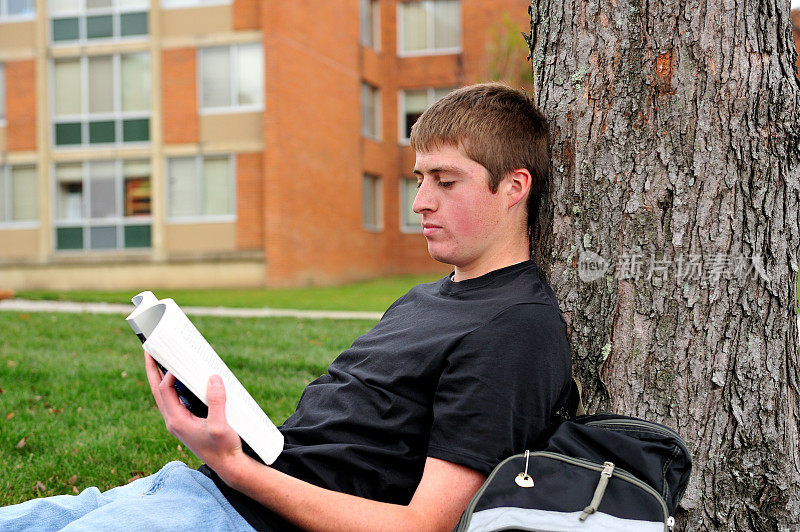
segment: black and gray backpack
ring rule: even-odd
[[[688,483],[691,469],[691,456],[684,442],[674,430],[659,424],[635,418],[611,414],[598,414],[573,418],[558,425],[543,449],[509,457],[497,466],[469,503],[455,530],[471,532],[509,530],[538,531],[588,531],[661,532],[672,531],[674,512]]]

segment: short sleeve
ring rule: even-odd
[[[429,441],[428,456],[460,464],[487,474],[504,458],[529,448],[541,435],[555,412],[567,398],[571,374],[571,364],[565,324],[556,307],[539,304],[518,304],[507,309],[484,325],[463,337],[448,356],[446,366],[438,382],[433,407],[433,421]]]

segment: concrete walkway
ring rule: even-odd
[[[231,317],[286,317],[320,319],[354,319],[379,320],[383,312],[351,311],[304,310],[263,308],[200,307],[181,306],[187,315],[201,315]],[[103,314],[129,314],[134,308],[132,304],[92,303],[15,299],[0,300],[0,311],[43,312],[84,313]]]

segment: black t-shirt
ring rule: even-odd
[[[307,386],[294,413],[280,428],[285,438],[285,449],[271,467],[319,486],[383,502],[408,504],[421,478],[426,457],[440,458],[487,474],[504,458],[534,445],[556,410],[567,400],[571,382],[571,365],[566,330],[554,294],[533,262],[527,261],[456,283],[448,277],[415,287],[391,306],[373,329],[361,336],[330,365],[328,372]],[[238,511],[257,528],[271,528],[258,519],[270,511],[224,485],[208,468],[204,467]]]

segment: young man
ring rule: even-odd
[[[110,492],[110,504],[93,492],[88,514],[70,510],[78,519],[72,525],[104,523],[90,519],[96,512],[108,519],[124,514],[141,528],[205,528],[344,530],[451,530],[469,500],[494,466],[506,456],[534,446],[557,409],[565,403],[570,389],[570,359],[565,327],[555,297],[529,254],[528,208],[549,173],[546,120],[524,94],[497,83],[461,88],[430,107],[413,127],[411,143],[417,154],[414,171],[419,187],[413,208],[419,215],[431,257],[454,266],[453,273],[437,282],[418,286],[394,303],[375,327],[359,338],[330,365],[329,372],[307,386],[294,413],[281,428],[286,440],[284,453],[269,467],[244,452],[238,435],[228,426],[224,414],[225,392],[218,378],[209,380],[209,418],[195,418],[181,405],[173,389],[174,377],[161,374],[148,354],[144,356],[151,389],[168,429],[207,464],[198,473],[173,462],[155,475]],[[34,514],[37,501],[28,501],[6,522],[14,526]],[[189,514],[190,523],[177,523],[167,509]],[[79,497],[53,498],[66,507]]]

